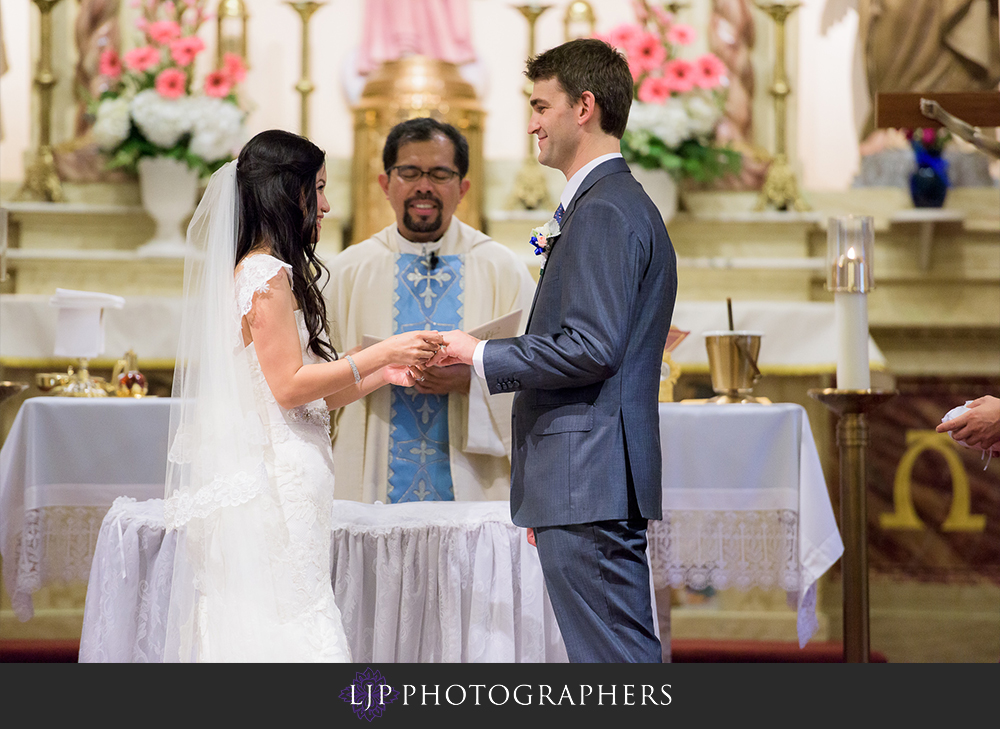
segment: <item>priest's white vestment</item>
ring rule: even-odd
[[[396,258],[401,253],[421,252],[422,246],[403,239],[394,223],[365,241],[352,245],[329,262],[331,279],[327,294],[332,343],[340,354],[361,344],[365,335],[383,338],[393,335]],[[455,500],[508,500],[510,484],[510,417],[512,394],[489,395],[485,383],[472,372],[469,395],[452,393],[448,396],[449,457]],[[455,327],[466,331],[515,310],[523,310],[518,334],[522,333],[536,286],[525,264],[510,249],[454,217],[441,239],[426,246],[438,256],[464,255],[462,322]],[[385,386],[364,398],[332,413],[336,498],[366,502],[387,501],[390,407],[390,386]]]

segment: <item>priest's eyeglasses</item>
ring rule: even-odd
[[[393,166],[387,171],[391,174],[394,169],[401,180],[408,182],[415,182],[421,179],[425,175],[434,183],[442,184],[450,182],[450,181],[461,174],[457,171],[444,167],[434,167],[429,170],[424,170],[416,166],[409,165]]]

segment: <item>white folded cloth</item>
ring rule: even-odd
[[[943,423],[954,419],[962,415],[969,410],[968,405],[973,401],[966,401],[965,405],[957,406],[944,415],[941,422]],[[958,440],[954,438],[954,432],[949,431],[949,435],[959,444],[966,447],[970,447],[966,442]]]
[[[124,307],[125,299],[122,297],[105,293],[63,289],[57,288],[56,293],[50,300],[50,304],[57,307],[80,308],[113,308],[120,309]]]
[[[103,319],[103,308],[123,308],[126,300],[119,296],[104,293],[72,290],[57,288],[56,293],[50,300],[50,304],[58,308],[55,338],[54,354],[58,357],[89,358],[95,357],[103,353],[105,348],[105,333]]]

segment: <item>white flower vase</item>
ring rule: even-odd
[[[199,179],[198,173],[182,161],[164,157],[144,157],[138,161],[138,168],[142,206],[157,224],[154,237],[137,249],[138,255],[156,257],[183,257],[187,250],[185,234],[180,227],[192,213],[196,205]]]
[[[676,213],[678,208],[678,186],[676,181],[669,173],[662,169],[650,170],[643,168],[636,164],[632,168],[632,174],[662,214],[664,222],[669,223]]]

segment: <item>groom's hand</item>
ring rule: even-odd
[[[427,362],[425,366],[448,366],[456,364],[464,364],[469,365],[473,364],[473,355],[480,340],[475,338],[460,330],[453,330],[442,335],[444,339],[444,347]]]
[[[471,368],[467,365],[462,364],[440,367],[428,367],[421,372],[422,378],[417,381],[414,386],[418,393],[425,394],[445,395],[452,392],[468,394],[471,377]]]
[[[530,545],[537,548],[535,537],[535,534],[533,528],[527,528],[526,533],[527,540]]]

